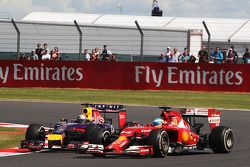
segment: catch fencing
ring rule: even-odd
[[[82,25],[76,22],[77,20],[71,23],[54,23],[38,22],[24,21],[4,20],[0,20],[0,59],[18,59],[21,53],[29,53],[36,48],[37,43],[48,43],[50,49],[56,46],[60,51],[64,60],[81,60],[82,56],[81,53],[83,49],[89,49],[89,52],[96,47],[102,50],[104,45],[108,45],[109,50],[118,55],[126,56],[125,59],[130,61],[133,56],[138,57],[151,57],[149,56],[159,57],[161,52],[165,52],[168,46],[174,47],[183,52],[183,48],[190,47],[195,49],[194,53],[201,48],[202,38],[202,33],[200,33],[200,37],[196,38],[192,38],[191,36],[195,30],[179,29],[143,28],[140,28],[140,23],[136,24],[136,19],[134,26],[124,27],[97,25]],[[7,56],[9,52],[12,56]]]

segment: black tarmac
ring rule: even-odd
[[[30,154],[24,155],[0,158],[0,166],[3,167],[53,167],[72,167],[76,166],[89,167],[134,167],[132,166],[141,167],[168,167],[172,166],[177,167],[250,167],[250,147],[249,143],[250,139],[250,112],[246,111],[236,111],[223,110],[221,118],[222,125],[230,126],[233,130],[235,135],[235,143],[233,151],[228,154],[216,154],[211,151],[192,152],[181,155],[170,155],[165,158],[133,157],[125,157],[113,156],[102,158],[96,158],[91,155],[85,155],[62,151],[38,152]],[[17,123],[24,124],[39,123],[48,126],[53,122],[57,122],[62,117],[70,119],[76,118],[76,116],[80,114],[81,110],[80,104],[62,103],[49,103],[27,102],[18,102],[0,101],[0,122]],[[133,121],[138,121],[142,123],[150,123],[154,118],[159,117],[159,110],[155,107],[131,106],[127,106],[127,119]]]

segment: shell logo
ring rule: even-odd
[[[184,131],[182,134],[182,141],[184,142],[188,142],[189,136],[188,132]]]
[[[121,136],[116,140],[122,141],[127,140],[127,137],[125,136]]]

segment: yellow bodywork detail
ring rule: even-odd
[[[63,136],[64,135],[58,134],[49,134],[48,137],[48,141],[54,141],[58,140],[56,141],[60,140],[62,144]]]

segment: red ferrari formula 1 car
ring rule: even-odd
[[[128,127],[124,128],[119,135],[105,136],[101,128],[95,129],[91,136],[95,139],[78,146],[79,152],[82,153],[93,154],[94,156],[117,155],[137,155],[159,157],[164,157],[169,153],[175,152],[179,153],[185,150],[190,150],[194,149],[199,150],[212,149],[216,153],[228,153],[232,150],[234,142],[234,135],[232,129],[226,126],[220,126],[220,112],[214,109],[195,108],[193,109],[180,109],[180,111],[174,111],[170,110],[170,107],[159,107],[162,109],[161,118],[156,119],[151,123],[143,126],[137,123],[127,125]],[[204,125],[203,123],[197,123],[197,120],[202,119],[202,117],[207,118],[208,123],[207,126],[208,132],[204,133],[201,130]]]

